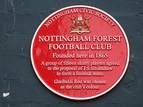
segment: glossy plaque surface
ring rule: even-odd
[[[128,41],[126,35],[124,31],[117,21],[111,16],[105,12],[99,9],[88,6],[79,5],[75,6],[72,6],[61,9],[55,12],[46,18],[41,24],[36,31],[32,41],[31,48],[31,58],[33,67],[36,74],[40,80],[48,89],[57,94],[63,97],[76,100],[84,100],[94,98],[102,95],[106,93],[116,86],[125,74],[128,65],[129,59],[129,46]]]

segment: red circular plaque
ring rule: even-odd
[[[94,98],[102,95],[106,93],[116,86],[117,84],[122,78],[126,71],[128,65],[129,59],[129,46],[128,41],[126,35],[124,31],[118,22],[111,16],[105,12],[99,9],[93,7],[87,6],[71,6],[59,10],[55,12],[46,18],[41,24],[36,31],[32,41],[31,48],[31,56],[32,64],[36,74],[40,80],[48,89],[57,94],[63,97],[71,99],[80,100],[84,100]]]

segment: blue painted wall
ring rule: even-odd
[[[0,107],[143,107],[143,0],[82,0],[0,0]],[[78,4],[82,5],[87,5],[102,9],[103,10],[111,15],[121,24],[125,31],[129,40],[131,52],[130,55],[130,61],[129,66],[127,72],[124,77],[118,85],[112,90],[106,94],[98,98],[86,101],[74,101],[63,98],[56,95],[44,87],[38,79],[35,74],[31,64],[30,57],[30,46],[32,38],[36,30],[39,25],[48,15],[61,8],[72,5],[76,5]]]

